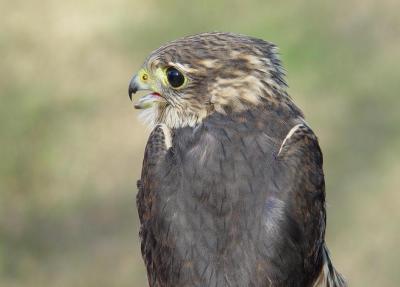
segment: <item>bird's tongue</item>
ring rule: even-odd
[[[164,101],[163,100],[163,99],[159,93],[154,92],[141,97],[134,105],[134,107],[137,109],[146,109],[152,107],[155,103]]]

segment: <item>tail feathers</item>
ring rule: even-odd
[[[320,274],[316,280],[313,286],[314,287],[347,287],[347,283],[345,281],[343,277],[334,267],[331,261],[327,247],[324,244],[323,251],[323,266]]]

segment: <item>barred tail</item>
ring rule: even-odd
[[[347,287],[347,284],[342,276],[334,267],[331,261],[327,247],[324,244],[323,251],[323,266],[320,274],[313,285],[313,287]]]

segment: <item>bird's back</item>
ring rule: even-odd
[[[187,128],[174,130],[173,148],[167,153],[167,160],[160,165],[157,176],[161,190],[151,195],[152,209],[151,220],[142,226],[142,233],[146,233],[143,247],[149,254],[154,273],[158,274],[153,286],[307,286],[315,275],[312,270],[319,270],[322,265],[321,253],[310,249],[315,242],[323,240],[325,213],[323,205],[323,188],[315,193],[321,195],[319,205],[303,216],[314,216],[316,211],[323,222],[309,220],[310,226],[303,226],[306,222],[296,217],[298,213],[296,205],[299,200],[291,190],[283,186],[282,181],[291,181],[293,178],[283,178],[281,173],[282,165],[277,156],[283,141],[290,129],[302,120],[298,118],[262,109],[258,109],[228,117],[217,114],[210,117],[195,129]],[[317,257],[312,259],[313,269],[307,269],[307,264],[310,256]]]

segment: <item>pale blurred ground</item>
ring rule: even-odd
[[[147,54],[165,42],[187,34],[214,30],[238,32],[269,40],[279,45],[288,76],[291,94],[305,112],[308,121],[319,136],[325,159],[328,207],[328,229],[327,240],[336,266],[348,279],[351,286],[400,286],[399,250],[400,232],[400,84],[400,1],[325,1],[264,1],[130,1],[124,0],[10,1],[0,0],[0,274],[0,286],[19,287],[53,286],[100,287],[145,286],[146,279],[138,242],[138,221],[135,201],[136,185],[148,130],[139,121],[127,95],[127,86],[130,76],[136,71]]]

